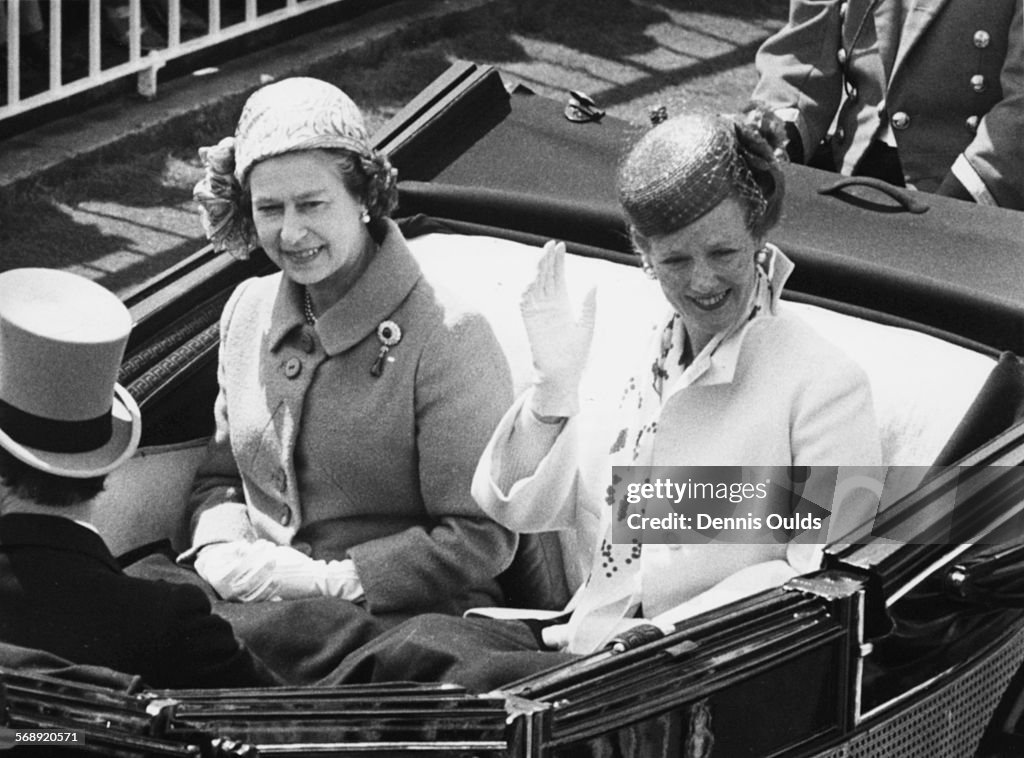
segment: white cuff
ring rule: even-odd
[[[983,180],[962,152],[956,159],[951,169],[955,177],[972,196],[979,205],[997,206],[998,204],[988,189]]]

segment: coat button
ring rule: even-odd
[[[840,66],[845,66],[848,59],[848,53],[844,48],[840,48],[837,52],[837,60]]]
[[[973,36],[973,42],[974,46],[980,49],[988,47],[991,41],[991,36],[986,30],[977,30]]]
[[[278,491],[283,493],[287,487],[287,477],[286,472],[280,468],[273,473],[272,480],[273,485]]]
[[[291,520],[291,512],[288,508],[284,508],[280,514],[279,521],[282,526],[288,526]]]
[[[302,370],[302,363],[298,358],[294,357],[288,359],[284,366],[284,372],[287,378],[292,379],[298,377]]]
[[[980,120],[978,115],[972,115],[965,120],[965,125],[967,129],[973,133],[977,131]]]
[[[836,142],[842,143],[845,139],[845,129],[842,127],[838,127],[834,135]]]
[[[313,352],[315,348],[315,340],[312,334],[307,330],[303,330],[300,335],[300,346],[303,351],[308,354]]]
[[[901,111],[896,113],[892,116],[891,123],[893,128],[899,130],[906,129],[910,123],[910,116],[906,113]]]
[[[985,91],[986,84],[984,76],[980,74],[976,74],[971,77],[970,82],[971,87],[974,91],[979,93]]]

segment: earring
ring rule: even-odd
[[[371,218],[368,209],[364,208],[360,216],[360,219],[363,224],[370,224]]]
[[[652,280],[657,280],[658,278],[657,274],[648,257],[642,255],[641,260],[641,268],[647,277]]]

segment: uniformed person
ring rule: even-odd
[[[789,151],[794,162],[808,162],[846,174],[876,176],[897,185],[1003,207],[1024,209],[1024,26],[1022,0],[791,0],[788,24],[763,44],[756,57],[760,79],[751,99],[766,104],[786,121],[791,140]]]

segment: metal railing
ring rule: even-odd
[[[167,62],[309,12],[344,0],[204,0],[184,3],[180,0],[0,0],[0,23],[6,50],[0,47],[0,60],[6,60],[5,78],[0,83],[0,121],[58,101],[128,76],[136,75],[138,93],[152,99],[156,94],[159,71]],[[87,28],[84,34],[77,28],[69,35],[73,15],[78,20],[87,9]],[[161,30],[167,33],[154,36],[150,16],[159,10]],[[67,54],[74,44],[73,55]]]

